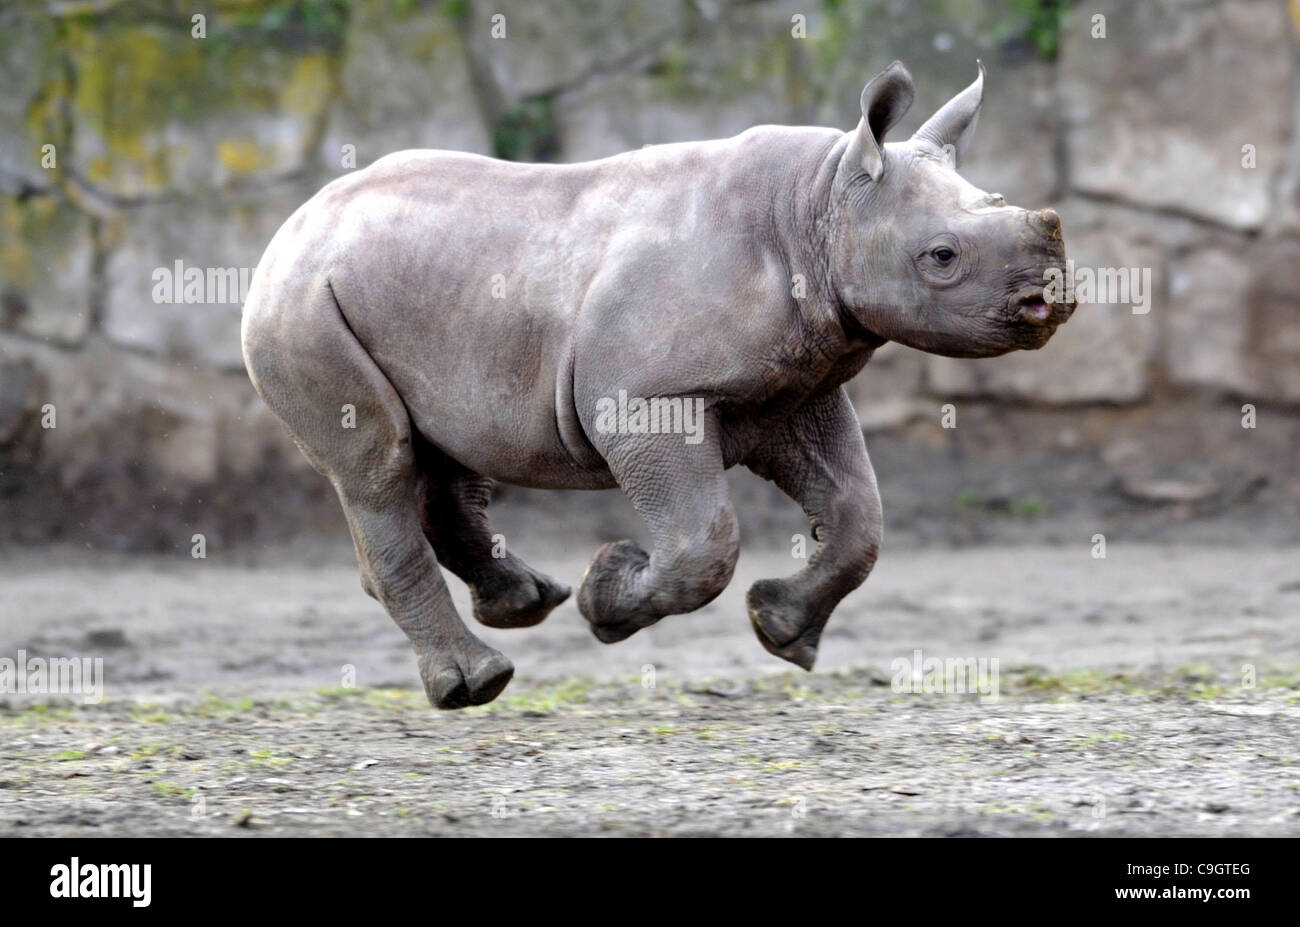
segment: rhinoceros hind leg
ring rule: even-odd
[[[490,580],[471,587],[474,604],[474,614],[477,620],[486,626],[497,628],[531,627],[543,621],[553,609],[568,599],[571,594],[570,586],[524,566],[529,575],[518,582],[496,589],[489,586]]]
[[[275,305],[256,299],[245,309],[244,348],[250,375],[268,405],[284,423],[313,465],[330,479],[340,499],[357,554],[364,589],[382,604],[413,645],[427,697],[436,708],[458,708],[492,701],[511,679],[514,669],[509,659],[474,636],[459,617],[417,513],[420,473],[413,454],[411,421],[398,393],[346,325],[328,286],[313,292],[283,292]]]
[[[465,582],[471,590],[475,618],[484,625],[496,628],[516,628],[536,625],[572,594],[569,586],[535,570],[505,547],[500,536],[493,533],[487,513],[494,481],[468,470],[451,460],[416,435],[417,457],[423,475],[420,514],[423,527],[440,563]]]

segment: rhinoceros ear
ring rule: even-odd
[[[863,170],[875,181],[879,180],[884,170],[883,147],[885,133],[898,122],[911,106],[914,96],[914,85],[910,74],[900,61],[895,61],[870,81],[863,90],[860,101],[862,118],[859,124],[850,154],[858,160]]]
[[[917,130],[914,137],[927,141],[942,149],[951,149],[955,156],[954,166],[958,165],[963,159],[976,125],[983,98],[984,70],[981,62],[977,59],[978,76],[972,84],[951,99]]]

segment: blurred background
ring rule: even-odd
[[[850,386],[881,481],[891,542],[1086,541],[1095,530],[1144,539],[1228,542],[1300,539],[1300,3],[1283,1],[866,0],[489,3],[478,0],[22,0],[0,5],[0,543],[62,542],[129,551],[187,551],[196,532],[213,548],[244,548],[344,530],[336,500],[256,397],[241,368],[238,300],[198,304],[155,302],[159,268],[253,268],[279,223],[326,181],[404,147],[458,149],[520,160],[581,161],[652,143],[725,136],[763,122],[854,127],[862,84],[897,57],[916,78],[917,103],[893,137],[902,138],[986,64],[986,100],[966,176],[1020,206],[1057,208],[1077,266],[1151,269],[1150,312],[1135,315],[1129,305],[1084,305],[1043,351],[977,361],[945,360],[890,344]],[[502,486],[498,522],[535,534],[541,522],[563,530],[575,545],[639,532],[619,494],[532,493]],[[804,525],[797,508],[745,473],[735,479],[748,543],[782,545]],[[957,428],[941,427],[944,404],[954,406]]]

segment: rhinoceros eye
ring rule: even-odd
[[[934,250],[932,253],[935,259],[942,265],[946,265],[956,258],[955,252],[945,247],[941,247]]]

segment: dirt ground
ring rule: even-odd
[[[617,646],[597,643],[570,601],[535,630],[479,632],[516,662],[517,678],[495,704],[452,714],[425,705],[409,646],[379,607],[363,594],[345,542],[241,558],[122,557],[61,548],[5,553],[0,566],[0,655],[103,657],[104,699],[93,705],[74,697],[0,696],[0,835],[842,834],[956,834],[1295,835],[1300,825],[1300,547],[1112,546],[1097,560],[1088,545],[887,550],[870,581],[841,605],[826,633],[816,674],[804,674],[767,655],[754,638],[743,611],[743,592],[757,577],[787,575],[799,565],[785,554],[746,551],[728,592],[700,613],[671,618]],[[895,691],[893,660],[911,660],[917,648],[927,657],[998,660],[998,696]],[[540,568],[575,584],[591,551],[557,544],[519,551]],[[469,614],[464,588],[452,581],[463,614]]]

